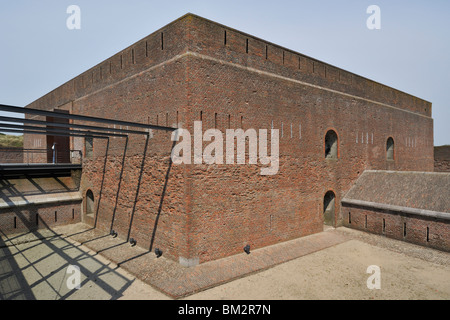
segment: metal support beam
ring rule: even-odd
[[[42,116],[47,116],[64,119],[69,119],[81,121],[92,122],[124,126],[141,128],[145,129],[149,129],[167,131],[173,131],[177,130],[176,128],[166,127],[132,122],[117,120],[101,118],[71,114],[67,114],[49,111],[40,110],[36,109],[11,106],[0,104],[0,111],[24,114],[30,114]]]
[[[85,125],[77,124],[57,123],[37,120],[31,119],[17,118],[0,116],[0,121],[14,123],[32,124],[49,126],[65,128],[76,128],[81,129],[101,131],[110,132],[114,132],[130,134],[142,134],[146,135],[149,133],[146,131],[139,131],[131,130],[116,128],[109,128],[94,126]]]
[[[0,127],[0,132],[18,133],[25,134],[23,133],[42,135],[62,136],[69,137],[91,137],[97,139],[109,139],[109,137],[103,136],[98,136],[90,134],[78,134],[72,133],[58,132],[54,132],[50,134],[46,133],[47,132],[33,130],[29,130],[23,129],[25,130],[15,129],[4,129]]]
[[[18,129],[31,130],[42,131],[48,133],[48,135],[53,135],[53,133],[65,133],[84,134],[84,135],[89,137],[95,135],[109,137],[107,136],[120,137],[127,137],[127,135],[100,132],[92,131],[84,131],[67,129],[65,130],[59,130],[50,128],[42,127],[29,126],[25,125],[20,125],[8,124],[0,123],[0,131],[2,127],[3,128],[7,128]]]

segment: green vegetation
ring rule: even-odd
[[[7,148],[13,148],[11,147],[18,148],[23,148],[23,135],[16,136],[14,135],[7,135],[0,133],[0,147]]]

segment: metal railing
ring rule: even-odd
[[[45,149],[33,149],[11,148],[4,148],[0,147],[0,163],[14,164],[18,163],[25,164],[43,163],[66,164],[81,164],[83,155],[81,150],[63,150],[51,148]]]

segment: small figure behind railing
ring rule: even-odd
[[[54,145],[52,147],[53,153],[53,164],[56,164],[57,160],[57,150],[56,146],[57,144],[56,142],[52,144]]]

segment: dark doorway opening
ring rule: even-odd
[[[90,190],[89,189],[86,193],[86,215],[91,216],[95,215],[94,214],[95,205],[93,192]]]
[[[70,137],[59,136],[55,136],[47,135],[47,163],[70,163]],[[47,127],[49,129],[53,129],[64,130],[59,127],[55,127],[50,124],[53,123],[62,123],[69,124],[69,119],[65,119],[54,117],[48,117],[47,115],[46,120],[49,124]],[[69,112],[64,110],[55,110],[55,112],[60,113],[64,113],[69,114]]]
[[[324,197],[324,224],[328,226],[334,226],[335,214],[335,195],[333,191],[328,191]]]

